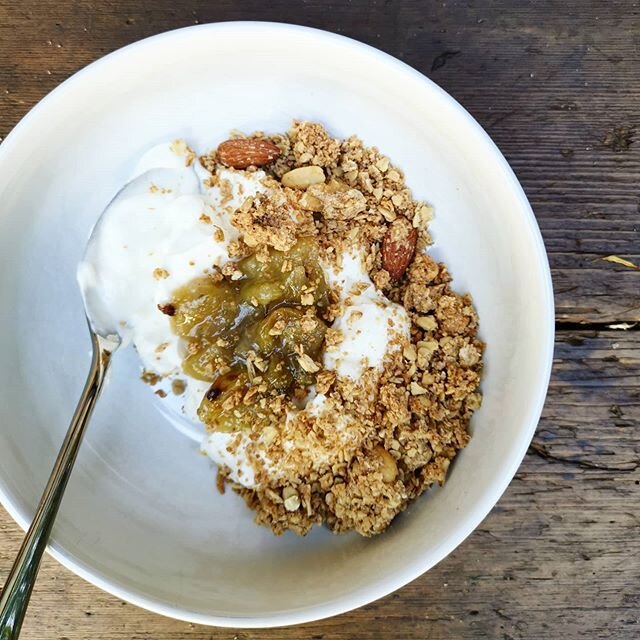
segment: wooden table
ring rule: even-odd
[[[597,259],[612,253],[640,263],[640,131],[640,11],[637,1],[526,1],[436,2],[374,0],[270,2],[139,0],[20,1],[0,0],[0,136],[5,136],[30,107],[76,70],[120,46],[168,29],[209,21],[255,19],[301,23],[345,34],[385,50],[425,73],[461,102],[489,132],[515,169],[535,210],[549,253],[556,291],[557,334],[554,372],[545,411],[530,451],[506,494],[478,530],[441,564],[399,592],[355,612],[322,622],[283,630],[249,631],[218,630],[172,621],[128,605],[83,582],[49,558],[45,559],[23,632],[22,638],[197,639],[268,639],[425,638],[440,640],[476,638],[613,638],[619,640],[640,638],[640,323],[640,271]],[[3,511],[0,515],[0,581],[4,578],[23,534]]]

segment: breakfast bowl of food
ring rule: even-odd
[[[48,550],[80,576],[123,599],[168,616],[210,625],[256,627],[300,623],[348,611],[397,589],[438,563],[473,531],[499,499],[525,454],[543,407],[553,352],[553,299],[547,259],[537,225],[523,191],[499,150],[465,110],[434,84],[396,59],[349,39],[306,28],[266,23],[228,23],[193,27],[157,36],[117,51],[70,78],[31,111],[0,146],[0,226],[2,310],[0,500],[21,527],[30,522],[88,369],[90,342],[83,309],[107,319],[121,341],[58,514]]]

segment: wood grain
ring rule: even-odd
[[[565,332],[558,334],[556,365],[544,414],[537,434],[518,474],[492,513],[463,545],[428,573],[395,594],[352,613],[318,623],[287,629],[256,631],[217,630],[168,620],[119,601],[87,584],[48,558],[38,581],[22,637],[26,640],[46,638],[146,638],[155,640],[192,639],[347,640],[385,638],[427,638],[437,640],[496,638],[597,638],[634,640],[640,631],[640,445],[637,428],[640,421],[640,331]],[[4,513],[0,520],[0,581],[4,576],[23,535]]]
[[[520,471],[493,512],[470,538],[438,566],[394,595],[352,613],[319,623],[284,630],[244,631],[207,629],[165,619],[125,604],[85,583],[47,558],[23,630],[23,638],[194,639],[286,639],[307,640],[395,638],[464,639],[613,638],[625,640],[640,637],[640,332],[606,330],[609,324],[640,321],[640,273],[597,259],[610,253],[640,262],[640,8],[633,1],[515,0],[425,2],[417,0],[285,1],[138,0],[21,1],[0,0],[0,137],[5,136],[30,107],[76,70],[120,46],[159,32],[200,22],[240,19],[262,19],[304,24],[348,35],[389,52],[428,75],[461,102],[487,130],[509,160],[530,199],[543,234],[553,272],[559,328],[553,378],[540,427]],[[22,535],[4,512],[0,513],[0,581],[4,578]]]
[[[559,321],[605,324],[616,320],[640,321],[640,274],[596,259],[612,252],[640,261],[640,191],[640,142],[636,141],[639,119],[636,102],[640,96],[640,17],[637,6],[627,1],[568,2],[557,0],[530,2],[507,0],[481,3],[353,0],[347,3],[312,0],[299,4],[278,0],[264,2],[147,0],[131,4],[123,0],[63,2],[49,0],[20,2],[0,1],[0,136],[5,136],[28,109],[73,72],[120,46],[165,30],[202,22],[251,18],[299,23],[335,31],[380,47],[428,75],[461,102],[487,130],[509,160],[527,192],[543,232],[553,272]]]

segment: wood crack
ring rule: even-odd
[[[578,322],[556,321],[555,326],[556,332],[565,331],[596,331],[600,332],[605,331],[615,331],[619,330],[630,331],[640,331],[640,323],[626,322],[622,320],[609,320],[605,322],[594,322],[582,323]],[[629,325],[626,329],[620,329],[615,327],[616,324],[624,324]]]
[[[632,461],[623,465],[608,465],[572,457],[567,458],[553,454],[543,445],[532,442],[528,451],[549,462],[556,462],[590,470],[601,470],[622,473],[628,473],[636,471],[640,465],[640,461]]]

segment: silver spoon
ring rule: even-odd
[[[93,273],[79,269],[78,278],[83,298],[84,306],[92,342],[92,362],[85,386],[34,517],[12,567],[0,596],[0,640],[14,640],[18,637],[44,552],[85,431],[102,388],[112,356],[122,343],[117,324],[102,299]],[[167,184],[176,192],[183,188],[197,188],[197,179],[190,169],[151,169],[130,181],[114,196],[97,221],[91,233],[84,256],[83,265],[90,263],[99,253],[98,233],[108,216],[109,210],[122,199],[148,192],[150,183]]]
[[[42,556],[47,546],[50,533],[79,449],[85,431],[100,393],[113,354],[121,344],[118,334],[101,335],[93,331],[90,324],[93,353],[92,362],[86,383],[63,443],[32,522],[11,569],[0,597],[0,640],[12,640],[18,637],[41,562]]]
[[[84,434],[101,391],[112,356],[121,344],[121,339],[109,315],[101,305],[97,293],[82,287],[86,315],[92,342],[92,362],[83,391],[34,517],[8,576],[0,597],[0,640],[14,640],[18,637],[45,549]],[[88,244],[87,252],[91,251],[91,243],[107,208],[94,228]],[[112,202],[129,189],[131,183],[118,193]]]

